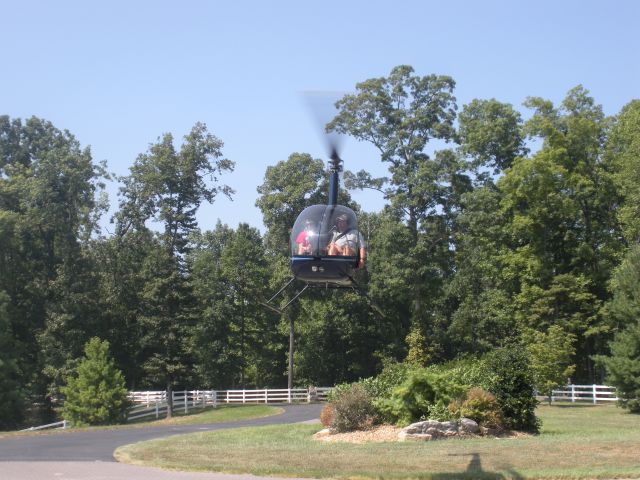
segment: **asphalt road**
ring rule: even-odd
[[[37,435],[11,436],[0,438],[0,462],[12,462],[27,466],[27,462],[114,462],[113,451],[120,446],[161,437],[196,432],[251,426],[297,423],[318,419],[323,404],[303,404],[301,405],[285,405],[283,414],[256,419],[213,424],[127,428],[109,430],[44,432]],[[12,477],[5,477],[7,465],[0,464],[0,479]]]

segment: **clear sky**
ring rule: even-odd
[[[474,98],[494,99],[512,104],[527,116],[522,103],[527,96],[540,96],[559,103],[569,89],[581,83],[603,107],[606,114],[614,115],[629,101],[640,96],[640,1],[547,0],[537,1],[377,0],[273,1],[155,0],[66,1],[0,0],[0,30],[3,39],[0,61],[0,114],[24,119],[35,115],[73,133],[83,146],[91,145],[94,161],[106,159],[110,170],[123,176],[140,153],[167,131],[179,141],[198,120],[224,142],[223,155],[236,162],[236,170],[223,178],[237,192],[233,203],[221,198],[212,206],[202,206],[198,221],[202,229],[213,228],[218,218],[235,228],[241,220],[263,230],[261,214],[254,204],[266,169],[296,151],[327,159],[319,128],[300,94],[306,91],[353,92],[357,82],[387,75],[395,65],[411,64],[418,75],[439,74],[452,76],[457,83],[455,94],[460,108]],[[376,174],[386,173],[373,149],[348,139],[342,153],[347,169],[366,169]],[[353,195],[366,211],[379,210],[383,201],[374,195]],[[108,188],[112,205],[117,205],[116,186]]]

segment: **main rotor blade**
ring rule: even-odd
[[[339,152],[344,136],[334,132],[327,133],[326,126],[335,116],[337,112],[335,104],[338,100],[344,96],[344,92],[319,91],[308,91],[303,93],[306,103],[317,126],[318,131],[321,132],[322,140],[325,145],[327,153],[332,161],[336,157],[341,160]]]

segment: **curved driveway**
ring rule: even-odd
[[[319,418],[322,404],[304,404],[300,405],[286,405],[282,414],[254,419],[222,423],[195,425],[157,426],[131,428],[88,430],[49,432],[38,435],[11,436],[0,439],[0,462],[5,461],[114,461],[113,452],[117,447],[146,440],[180,434],[248,426],[255,426],[304,422]]]
[[[172,426],[160,426],[90,431],[86,430],[49,432],[38,435],[10,436],[0,439],[0,478],[4,480],[57,479],[61,480],[92,479],[96,480],[191,479],[224,479],[259,478],[254,476],[246,475],[242,476],[191,472],[170,472],[157,469],[118,464],[113,457],[114,450],[119,446],[157,438],[180,434],[250,426],[307,422],[317,420],[323,405],[319,404],[283,405],[284,413],[278,415],[249,420],[211,424]]]

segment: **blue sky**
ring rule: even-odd
[[[326,160],[326,153],[319,130],[300,93],[307,91],[353,92],[358,81],[387,75],[395,65],[411,64],[418,75],[436,74],[451,75],[457,83],[455,94],[460,108],[474,98],[493,98],[512,104],[527,116],[522,104],[527,96],[540,96],[559,103],[569,89],[581,83],[611,116],[631,100],[640,97],[640,39],[637,30],[640,19],[640,1],[525,1],[329,0],[321,2],[297,1],[130,1],[113,0],[108,2],[66,1],[0,0],[0,29],[3,41],[0,81],[0,115],[23,118],[37,115],[74,134],[83,146],[90,145],[95,161],[106,159],[110,170],[124,176],[138,155],[167,131],[179,141],[198,120],[224,142],[223,154],[236,162],[236,171],[223,178],[237,192],[233,203],[221,198],[214,205],[201,207],[199,222],[202,229],[213,228],[218,218],[235,228],[241,220],[263,230],[261,214],[254,204],[266,167],[286,159],[292,152],[305,152]],[[347,139],[342,154],[347,169],[386,173],[374,149]],[[353,194],[367,212],[380,209],[383,200],[374,194]],[[115,184],[108,188],[112,205],[117,205]]]

